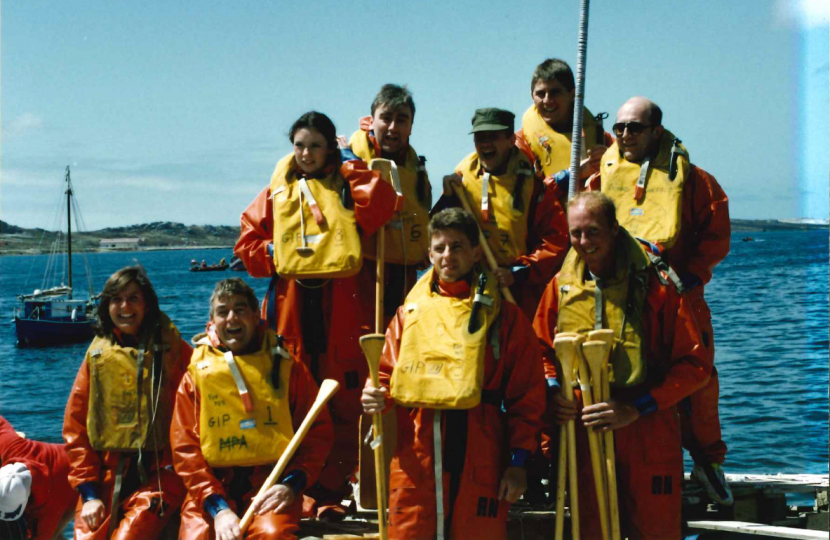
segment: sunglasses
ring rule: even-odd
[[[627,123],[617,123],[613,125],[612,129],[614,133],[618,138],[623,136],[625,130],[628,130],[629,134],[636,136],[643,132],[647,128],[654,126],[644,124],[637,122],[629,122]]]

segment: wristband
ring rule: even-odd
[[[511,457],[510,466],[515,467],[524,467],[530,453],[527,449],[516,448],[511,450]]]
[[[651,413],[656,412],[658,408],[656,401],[650,393],[639,398],[632,403],[638,411],[641,416]]]
[[[84,503],[93,500],[100,499],[97,492],[97,485],[93,482],[86,482],[77,486],[77,490],[80,494],[81,498]]]
[[[203,508],[214,520],[216,516],[220,511],[230,508],[227,502],[221,495],[215,493],[208,496],[203,503]]]
[[[298,469],[290,471],[282,480],[281,483],[289,487],[294,493],[296,497],[307,485],[307,477],[305,472]]]

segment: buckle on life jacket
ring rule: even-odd
[[[484,292],[487,281],[487,276],[484,272],[479,275],[477,292],[476,291],[468,325],[468,333],[473,334],[479,330],[480,326],[478,314],[482,304],[489,306],[493,306],[493,299],[485,295]]]
[[[678,170],[678,160],[681,155],[686,157],[688,160],[688,152],[687,152],[679,146],[683,142],[678,138],[674,138],[672,144],[670,159],[668,180],[672,181],[676,178]]]

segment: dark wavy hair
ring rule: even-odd
[[[575,88],[575,82],[573,73],[570,67],[565,61],[555,58],[549,58],[537,66],[532,76],[531,85],[531,93],[532,93],[538,81],[544,81],[546,82],[555,80],[561,83],[568,92]]]
[[[158,298],[144,268],[138,265],[121,268],[107,280],[102,291],[97,312],[97,323],[95,329],[96,334],[101,337],[111,337],[115,326],[109,314],[109,307],[113,297],[125,289],[130,283],[135,282],[142,293],[145,303],[145,313],[139,331],[139,337],[144,337],[147,331],[152,330],[158,321],[160,314]]]
[[[329,154],[336,153],[338,149],[338,145],[336,139],[336,129],[334,124],[327,115],[316,111],[311,111],[302,115],[294,122],[289,131],[289,139],[293,144],[296,133],[301,129],[305,128],[314,129],[321,133],[327,143]]]

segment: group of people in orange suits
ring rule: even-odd
[[[303,114],[288,131],[294,150],[277,163],[271,181],[242,213],[240,236],[234,250],[252,277],[272,280],[261,304],[247,284],[236,278],[216,284],[205,333],[188,345],[164,312],[142,268],[122,268],[107,281],[101,299],[97,336],[87,352],[68,400],[64,425],[69,483],[80,496],[75,516],[75,538],[157,538],[180,510],[180,539],[295,538],[300,517],[339,520],[346,515],[361,449],[360,418],[394,410],[397,436],[389,476],[389,534],[391,538],[507,538],[507,509],[549,472],[556,449],[557,426],[577,419],[581,452],[587,453],[586,430],[614,430],[624,531],[636,538],[679,537],[683,443],[696,459],[693,474],[722,505],[732,501],[721,467],[726,453],[717,413],[718,387],[711,319],[703,292],[714,268],[729,252],[728,199],[714,177],[692,164],[683,143],[664,127],[661,108],[644,97],[631,98],[618,110],[611,134],[602,129],[602,116],[583,111],[582,155],[575,179],[569,172],[575,91],[573,73],[563,61],[550,58],[537,67],[531,81],[532,103],[517,126],[514,113],[498,108],[476,109],[471,122],[474,148],[442,182],[443,194],[434,206],[424,160],[409,144],[416,108],[408,88],[390,84],[383,86],[350,140],[338,136],[331,120],[319,111]],[[561,365],[553,347],[557,334],[585,334],[600,327],[615,330],[617,355],[640,375],[625,380],[620,369],[609,401],[586,406],[563,398]],[[244,533],[239,520],[309,409],[322,380],[335,379],[340,385],[326,412],[320,415],[277,484],[255,502],[255,517]],[[372,385],[358,338],[375,330],[379,319],[386,333],[379,387]],[[579,492],[583,537],[600,537],[590,488]],[[375,291],[378,267],[382,267],[381,301]],[[377,243],[379,229],[385,229],[383,250]],[[569,185],[579,195],[567,201]]]

